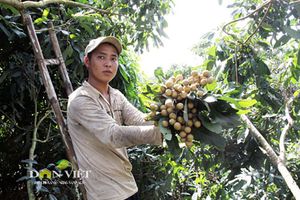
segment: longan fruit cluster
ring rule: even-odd
[[[187,78],[185,78],[181,75],[174,76],[167,80],[164,85],[162,85],[160,89],[160,93],[162,97],[160,103],[152,103],[150,106],[151,112],[149,115],[150,119],[154,120],[158,123],[159,119],[163,119],[161,123],[163,127],[171,129],[176,134],[180,137],[180,141],[185,143],[187,147],[191,147],[193,144],[194,137],[191,132],[192,132],[192,128],[201,128],[201,121],[197,117],[198,111],[192,100],[186,98],[193,92],[197,97],[201,97],[205,94],[203,88],[207,84],[213,83],[214,79],[211,75],[211,71],[205,70],[201,73],[196,71],[192,71],[191,75]],[[187,111],[186,116],[184,120],[184,112]],[[185,109],[185,103],[187,107],[185,111]]]

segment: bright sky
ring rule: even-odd
[[[168,26],[165,30],[169,38],[163,38],[164,47],[156,48],[150,48],[150,52],[146,51],[140,56],[141,60],[139,61],[142,70],[149,76],[153,76],[153,71],[159,66],[166,69],[173,64],[189,65],[194,66],[201,64],[200,58],[192,53],[191,49],[195,44],[199,42],[202,35],[212,30],[215,30],[223,24],[230,21],[230,10],[226,7],[232,0],[223,0],[221,5],[219,4],[219,0],[174,0],[175,6],[173,10],[173,14],[166,16],[168,22]]]

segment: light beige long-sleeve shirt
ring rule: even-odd
[[[73,92],[69,97],[67,116],[68,127],[78,162],[79,168],[85,172],[89,170],[88,177],[82,179],[87,191],[88,200],[122,200],[127,198],[136,193],[138,189],[133,176],[131,172],[132,166],[128,158],[126,147],[142,144],[156,144],[158,145],[162,143],[162,137],[158,128],[144,121],[144,114],[137,110],[125,97],[121,92],[111,87],[109,88],[110,102],[105,99],[100,92],[93,87],[88,82],[84,82],[83,85]]]

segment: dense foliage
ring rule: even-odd
[[[161,36],[165,36],[163,29],[167,24],[163,16],[169,12],[173,1],[146,1],[124,0],[104,1],[80,1],[110,12],[110,14],[103,14],[90,10],[59,5],[51,5],[46,8],[31,9],[30,13],[33,17],[40,41],[46,58],[53,57],[46,29],[46,22],[51,19],[54,24],[71,80],[75,88],[87,77],[82,63],[83,49],[89,39],[101,35],[115,35],[121,39],[126,49],[120,60],[118,75],[112,84],[123,92],[136,106],[145,111],[155,97],[159,88],[159,84],[174,75],[182,74],[187,75],[193,70],[211,70],[217,82],[206,86],[205,90],[230,104],[241,114],[247,114],[253,123],[278,154],[280,136],[287,122],[286,104],[290,101],[289,114],[295,123],[288,131],[286,139],[286,164],[298,186],[300,185],[300,147],[299,136],[300,104],[299,100],[300,86],[299,78],[300,74],[299,26],[300,6],[299,2],[250,0],[246,1],[236,0],[230,7],[235,21],[226,25],[223,31],[207,33],[194,48],[195,53],[204,58],[204,62],[195,67],[183,66],[173,66],[166,73],[159,67],[155,72],[156,80],[141,82],[138,66],[133,51],[142,51],[150,43],[161,45]],[[186,148],[174,151],[167,146],[159,147],[140,146],[129,149],[129,153],[133,166],[133,171],[139,186],[139,195],[141,199],[286,199],[293,199],[292,194],[279,173],[244,123],[226,130],[218,131],[218,135],[225,139],[224,148],[217,148],[209,143],[197,142],[190,149]],[[25,181],[15,181],[26,174],[24,169],[28,156],[32,134],[36,124],[35,119],[44,119],[38,128],[38,138],[42,140],[47,138],[47,142],[39,142],[37,147],[34,167],[38,170],[47,167],[54,167],[65,155],[58,129],[42,84],[26,31],[22,24],[21,15],[12,7],[0,3],[0,113],[0,161],[0,199],[26,199],[27,195]],[[42,187],[38,185],[39,197],[66,199],[76,197],[75,187]],[[62,106],[65,111],[66,95],[54,67],[49,67]]]
[[[215,85],[205,88],[212,93],[220,95],[222,99],[228,102],[242,114],[247,114],[257,128],[279,155],[279,140],[287,121],[288,114],[293,118],[294,124],[288,132],[285,143],[287,160],[286,164],[299,187],[300,181],[299,166],[300,162],[299,123],[299,96],[300,86],[299,77],[300,61],[299,38],[299,3],[291,3],[287,1],[268,1],[264,4],[260,1],[237,1],[232,6],[234,20],[223,27],[225,31],[207,33],[198,44],[194,47],[194,51],[204,58],[204,62],[199,66],[191,68],[185,66],[181,68],[177,66],[171,68],[164,74],[161,69],[157,69],[155,73],[158,81],[166,80],[172,75],[190,73],[191,69],[201,70],[208,69],[213,71],[217,81]],[[156,177],[156,186],[165,196],[157,196],[156,199],[204,199],[208,198],[217,199],[293,199],[292,195],[282,177],[266,155],[264,150],[259,147],[257,139],[252,137],[250,130],[243,124],[228,131],[223,131],[222,136],[226,138],[226,146],[224,151],[220,151],[212,146],[197,142],[190,150],[184,149],[180,152],[165,152],[160,161],[164,163]],[[143,89],[149,98],[154,99],[153,93],[157,88],[148,88]],[[292,102],[287,115],[285,108],[287,102]],[[167,178],[160,179],[162,171],[166,174]],[[164,193],[167,186],[168,192]]]

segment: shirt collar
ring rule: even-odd
[[[107,100],[102,96],[102,95],[100,91],[99,91],[89,83],[86,81],[84,81],[82,85],[84,85],[82,86],[88,88],[89,91],[91,91],[91,95],[93,95],[93,97],[98,98],[99,98],[100,95],[103,99]],[[110,86],[109,87],[109,93],[111,100],[112,103],[114,100],[114,98],[113,98],[115,95],[117,91],[117,90]]]

